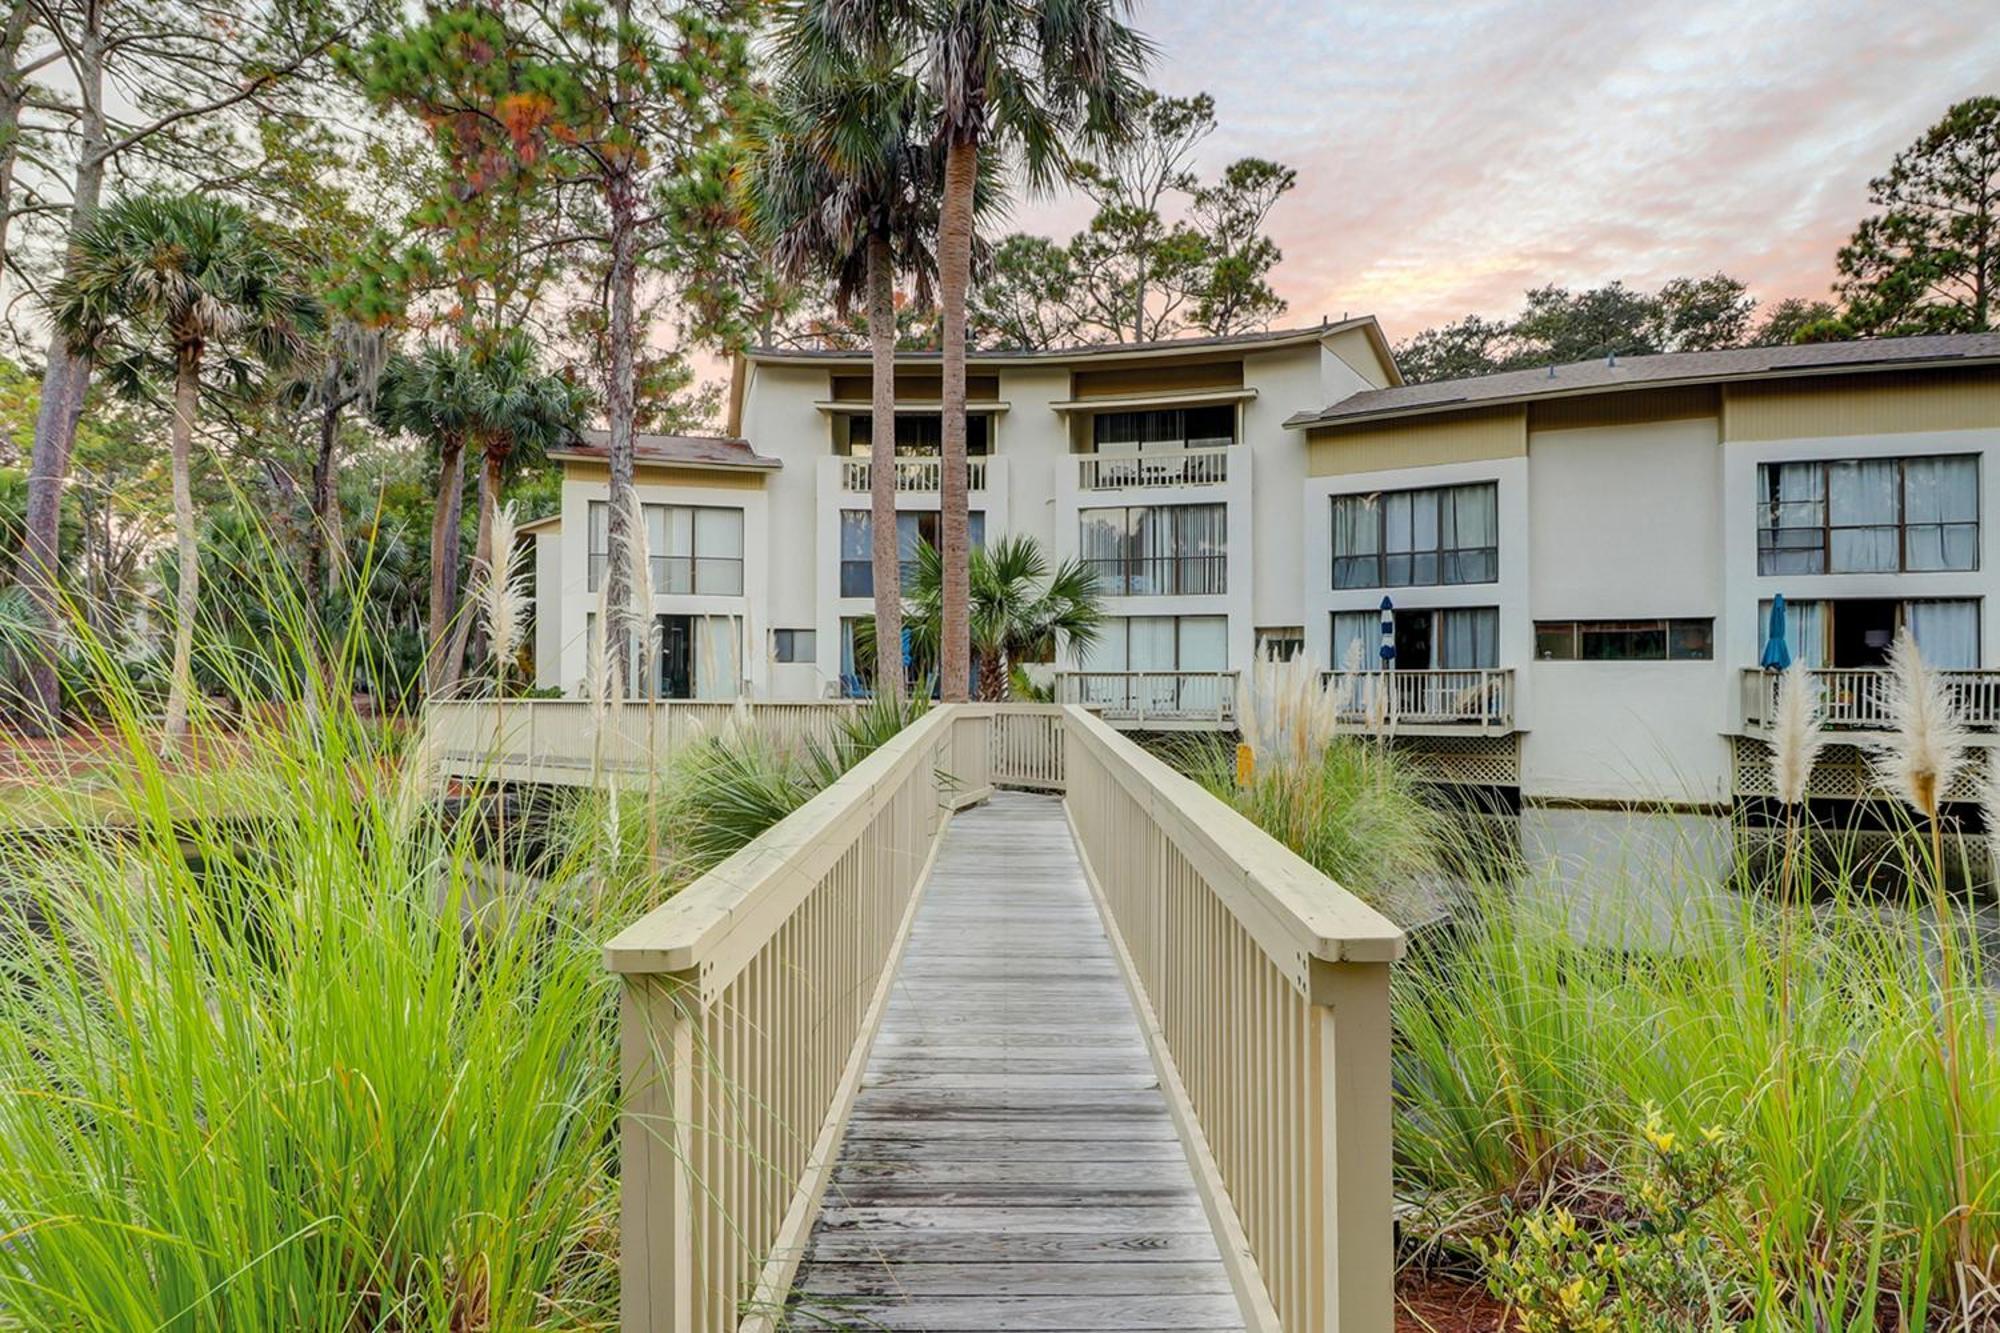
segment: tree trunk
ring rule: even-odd
[[[868,326],[871,355],[872,399],[871,490],[872,568],[876,642],[875,690],[900,699],[904,689],[899,539],[896,514],[896,452],[894,362],[896,336],[893,257],[887,237],[879,234],[870,237],[868,251]]]
[[[330,598],[334,590],[338,570],[344,554],[344,539],[338,499],[338,425],[343,403],[336,399],[325,402],[321,409],[318,449],[312,472],[313,530],[308,549],[308,588],[321,598]]]
[[[449,681],[444,664],[447,639],[456,613],[457,593],[458,537],[463,487],[464,448],[462,440],[446,439],[441,450],[438,488],[431,535],[430,605],[426,639],[428,663],[427,680],[431,694],[439,693]]]
[[[477,494],[477,529],[473,567],[475,577],[483,584],[494,576],[494,528],[505,457],[503,452],[488,448],[481,451],[482,462]],[[457,665],[465,660],[469,644],[475,661],[483,660],[486,654],[485,626],[479,623],[482,600],[476,596],[472,605],[454,626],[446,659],[455,665],[447,686],[456,682]]]
[[[948,147],[939,239],[939,274],[943,326],[941,492],[942,584],[939,656],[941,698],[947,702],[965,702],[970,688],[969,595],[969,533],[966,434],[966,307],[970,277],[973,196],[978,150],[976,139],[955,137]]]
[[[19,60],[32,12],[29,0],[14,0],[4,27],[0,27],[0,258],[4,258],[11,228],[13,187],[19,157],[20,117],[27,90],[26,80],[19,74]],[[4,288],[6,269],[0,267],[0,288]]]
[[[19,581],[28,597],[32,627],[40,639],[37,651],[29,653],[26,672],[27,727],[38,734],[51,734],[60,727],[60,698],[56,662],[61,623],[58,550],[61,501],[71,462],[76,426],[90,380],[90,364],[72,355],[60,335],[50,334],[34,436]],[[78,40],[78,68],[81,73],[82,137],[72,189],[66,273],[75,261],[75,238],[97,213],[106,166],[107,131],[103,110],[103,41],[95,6],[86,6],[89,25]]]
[[[1006,656],[1000,652],[981,652],[976,654],[979,677],[979,699],[984,702],[1004,702],[1009,695],[1009,674]]]
[[[630,530],[634,476],[636,316],[635,312],[637,200],[636,185],[627,163],[611,173],[606,182],[610,237],[609,304],[608,328],[610,363],[606,407],[609,436],[609,471],[607,557],[605,574],[606,650],[616,664],[621,696],[632,697],[631,570],[633,536]]]
[[[191,483],[192,436],[198,403],[201,345],[194,341],[177,348],[173,419],[171,426],[172,491],[179,581],[175,619],[171,673],[163,728],[165,747],[171,751],[186,736],[193,685],[192,648],[198,597],[198,553]]]

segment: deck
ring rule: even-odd
[[[796,1284],[791,1327],[890,1329],[1242,1329],[1238,1305],[1058,798],[1003,792],[951,821],[916,915],[807,1257]]]

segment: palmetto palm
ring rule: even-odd
[[[535,461],[574,434],[584,414],[583,392],[560,376],[540,372],[534,345],[517,333],[487,352],[433,346],[391,363],[377,401],[377,419],[386,427],[406,431],[431,444],[439,458],[439,496],[433,522],[429,628],[430,682],[438,690],[454,682],[465,635],[452,629],[458,608],[457,544],[466,452],[476,450],[480,464],[476,568],[493,569],[492,530],[499,492],[507,474]]]
[[[171,682],[163,729],[170,741],[185,733],[192,685],[192,638],[198,590],[198,560],[190,474],[192,443],[205,375],[242,387],[263,371],[285,368],[301,355],[323,320],[318,303],[294,282],[281,238],[236,204],[197,194],[148,194],[122,200],[101,212],[77,237],[70,267],[51,293],[51,319],[73,353],[104,369],[110,382],[129,394],[146,397],[161,379],[172,383],[172,481],[179,574]]]
[[[1125,20],[1130,0],[825,0],[832,29],[853,47],[911,53],[937,108],[935,136],[947,149],[939,238],[939,282],[943,321],[942,538],[943,545],[942,670],[945,699],[962,698],[969,671],[969,526],[965,447],[966,300],[971,277],[975,193],[982,149],[1014,150],[1034,187],[1046,187],[1066,173],[1071,145],[1122,139],[1137,111],[1141,89],[1135,78],[1151,47]]]
[[[969,644],[978,669],[978,696],[985,701],[1005,699],[1012,666],[1020,661],[1046,658],[1061,641],[1078,661],[1096,641],[1104,619],[1096,576],[1079,560],[1065,560],[1052,569],[1039,543],[1029,536],[1008,536],[988,548],[973,549],[969,562]],[[945,583],[942,556],[927,543],[920,548],[905,620],[914,654],[925,663],[938,663],[942,632]]]

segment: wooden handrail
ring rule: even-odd
[[[1067,805],[1085,864],[1133,986],[1169,1099],[1175,1107],[1209,1210],[1252,1327],[1332,1333],[1373,1333],[1393,1327],[1389,966],[1404,951],[1402,932],[1226,805],[1079,707],[1066,717]]]
[[[804,1250],[924,875],[951,807],[983,796],[984,770],[953,778],[954,764],[983,762],[980,746],[988,721],[939,707],[930,711],[784,820],[615,937],[604,950],[605,966],[622,977],[621,1068],[626,1105],[621,1134],[621,1324],[630,1333],[720,1333],[771,1328]]]

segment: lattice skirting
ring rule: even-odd
[[[1456,785],[1517,787],[1520,781],[1519,738],[1515,735],[1498,736],[1407,736],[1392,738],[1393,747],[1410,761],[1417,777],[1425,781]]]
[[[1885,799],[1888,794],[1873,780],[1868,753],[1859,746],[1831,744],[1824,748],[1808,782],[1808,797],[1844,799]],[[1734,749],[1734,789],[1739,796],[1776,796],[1770,768],[1770,748],[1763,740],[1737,736]],[[1946,794],[1946,800],[1971,802],[1979,800],[1978,787],[1988,759],[1984,748],[1972,751],[1972,762],[1960,772]]]

